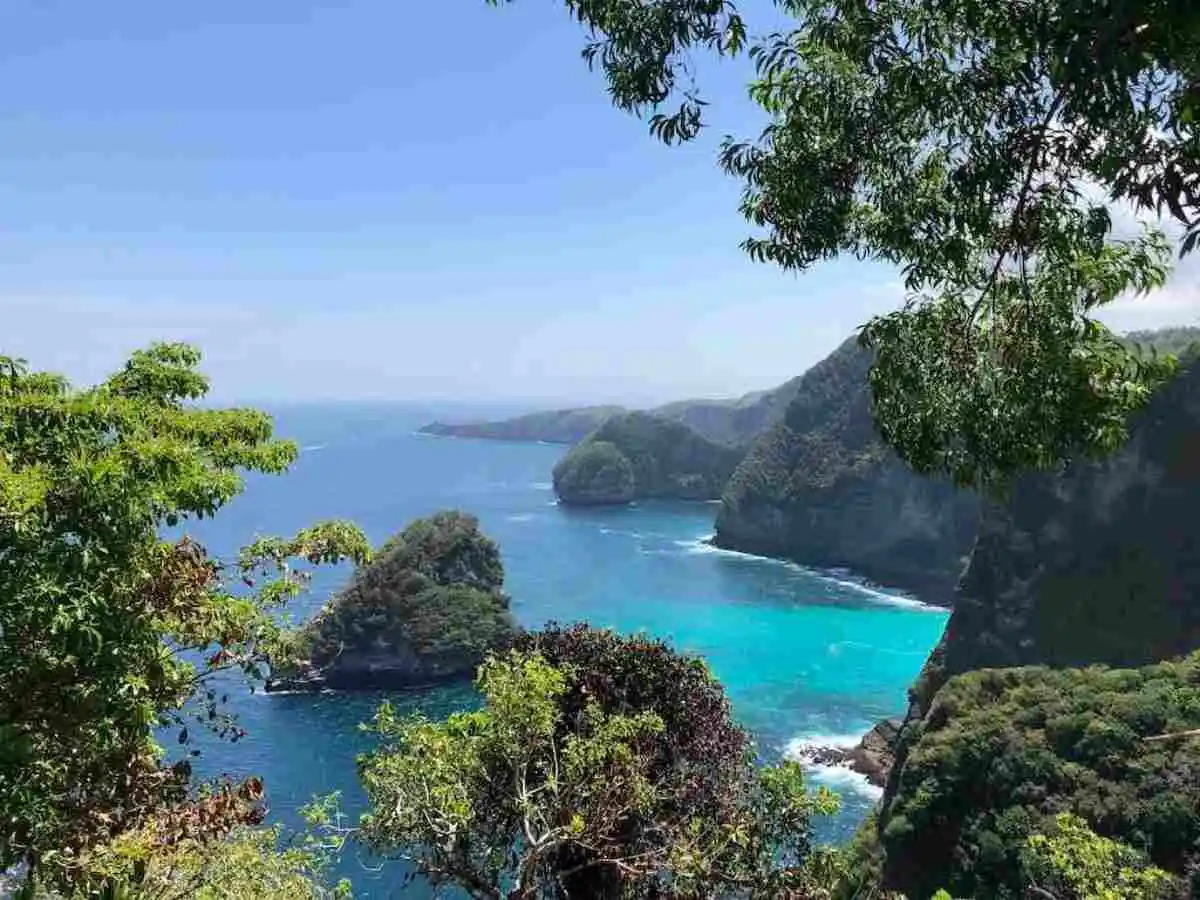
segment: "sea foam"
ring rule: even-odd
[[[855,771],[843,763],[832,764],[816,762],[812,757],[821,748],[851,749],[860,743],[862,736],[841,734],[819,735],[815,734],[797,737],[788,742],[784,750],[784,757],[800,762],[814,782],[837,792],[853,792],[876,801],[883,795],[883,790],[869,781],[865,775]]]
[[[712,543],[714,534],[688,540],[676,540],[674,544],[690,554],[710,554],[761,562],[786,568],[856,592],[882,604],[921,611],[944,613],[944,608],[927,603],[901,593],[883,590],[843,570],[824,570],[807,567],[796,562],[719,547]]]

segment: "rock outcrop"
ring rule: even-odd
[[[948,481],[917,476],[878,440],[872,420],[867,380],[871,356],[851,339],[801,377],[783,419],[763,432],[736,471],[724,493],[716,524],[715,544],[726,548],[791,559],[806,565],[847,568],[881,584],[915,592],[924,600],[948,605],[971,548],[979,516],[979,499],[971,492],[956,490]]]
[[[647,413],[629,413],[611,419],[559,461],[553,472],[554,489],[560,501],[569,506],[626,503],[636,499],[666,499],[709,500],[718,498],[742,455],[739,450],[707,440],[682,424],[661,419]]]
[[[503,588],[503,569],[496,545],[479,532],[476,518],[455,512],[443,512],[415,522],[386,543],[369,563],[356,571],[350,583],[311,621],[295,635],[294,651],[275,665],[266,690],[403,689],[460,679],[469,680],[488,653],[508,645],[518,633]]]

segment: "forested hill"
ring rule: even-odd
[[[734,399],[692,399],[673,402],[645,411],[658,418],[684,424],[708,440],[732,446],[747,447],[762,429],[780,419],[799,386],[800,378],[794,378],[774,389],[749,393]],[[610,419],[630,411],[620,406],[603,405],[536,412],[504,420],[460,423],[433,422],[419,430],[423,433],[434,435],[518,441],[540,441],[571,444],[578,443]]]
[[[724,493],[716,525],[716,543],[726,548],[793,559],[807,565],[848,568],[881,583],[918,592],[924,599],[948,603],[973,540],[979,507],[973,493],[956,491],[948,482],[917,476],[883,445],[876,433],[871,414],[867,375],[872,358],[852,337],[801,377],[785,414],[762,433],[736,471]]]
[[[561,502],[570,505],[601,505],[626,503],[643,498],[709,500],[718,498],[742,456],[742,450],[708,440],[683,423],[636,412],[613,417],[560,460],[553,470],[554,489]]]

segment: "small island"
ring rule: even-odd
[[[291,638],[286,660],[278,661],[266,686],[266,691],[295,691],[375,689],[407,689],[473,677],[476,669],[489,652],[507,646],[518,633],[503,586],[504,573],[497,545],[480,532],[476,518],[453,510],[415,521],[383,545],[370,562],[357,570],[348,585]]]
[[[711,500],[719,497],[742,456],[741,450],[707,440],[687,426],[645,413],[630,413],[611,418],[561,460],[553,470],[554,489],[560,501],[567,505],[585,506],[622,504],[645,498]]]

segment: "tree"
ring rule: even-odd
[[[307,573],[294,559],[313,564],[365,559],[369,551],[363,533],[347,523],[323,522],[288,539],[260,538],[231,563],[216,562],[193,540],[163,541],[158,529],[214,514],[242,489],[242,471],[282,472],[295,457],[295,445],[273,439],[270,418],[255,410],[198,408],[191,402],[204,397],[209,383],[197,369],[200,354],[184,344],[159,344],[134,354],[122,370],[94,388],[77,389],[55,374],[30,372],[23,362],[0,357],[0,685],[0,867],[27,864],[33,881],[68,887],[87,877],[83,867],[90,850],[139,829],[173,823],[171,834],[201,840],[262,822],[262,785],[254,780],[217,791],[217,800],[196,797],[186,759],[170,765],[154,733],[172,725],[185,748],[193,721],[235,741],[241,733],[223,707],[212,676],[231,669],[253,678],[281,632],[273,612],[303,588]]]
[[[1184,228],[1181,253],[1191,252],[1200,240],[1200,140],[1194,127],[1200,111],[1200,10],[1185,0],[1155,0],[1151,3],[1018,0],[1003,4],[958,0],[778,0],[796,27],[760,38],[749,51],[758,72],[749,92],[770,120],[757,141],[725,140],[720,165],[745,184],[741,211],[760,232],[743,243],[751,256],[795,271],[844,252],[900,265],[910,297],[902,310],[865,323],[860,340],[876,352],[871,384],[879,433],[919,472],[949,472],[960,484],[1000,484],[1024,468],[1052,468],[1074,455],[1107,453],[1123,442],[1127,418],[1175,368],[1171,358],[1145,357],[1121,345],[1094,315],[1119,295],[1158,288],[1167,276],[1169,247],[1160,231],[1115,239],[1107,200],[1127,201],[1144,210],[1165,211]],[[746,24],[730,0],[566,0],[566,6],[594,35],[583,56],[604,70],[615,105],[638,114],[652,108],[651,132],[668,143],[690,140],[701,131],[704,102],[691,84],[688,53],[696,47],[734,55],[746,47]],[[656,111],[673,98],[682,98],[677,112]]]
[[[528,637],[526,647],[485,663],[478,680],[484,707],[435,724],[420,717],[397,718],[386,704],[374,721],[383,745],[359,762],[372,811],[363,824],[364,837],[375,851],[405,856],[436,883],[454,882],[475,898],[632,897],[706,897],[733,890],[744,896],[779,897],[800,889],[813,874],[802,866],[810,855],[810,816],[835,806],[829,793],[806,794],[795,762],[758,770],[744,733],[731,723],[723,694],[698,661],[675,656],[663,645],[579,628]],[[663,680],[671,670],[684,676],[679,684]],[[696,755],[705,748],[715,752],[711,761]],[[580,665],[560,662],[574,654]]]

